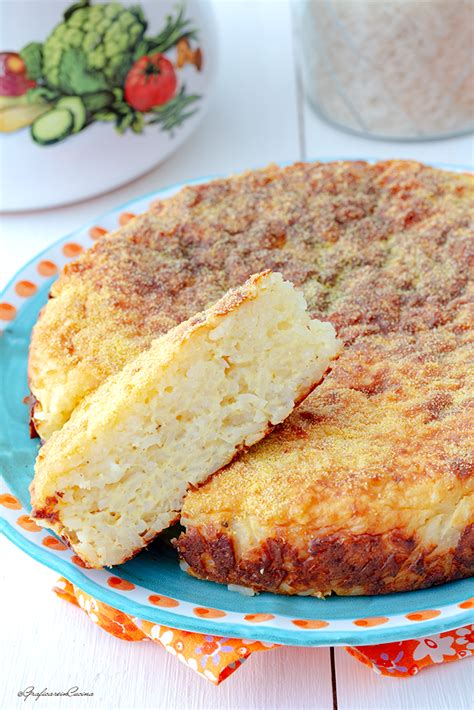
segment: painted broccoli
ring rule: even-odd
[[[135,49],[144,35],[146,28],[146,22],[140,7],[135,6],[127,9],[115,2],[91,6],[86,2],[78,2],[66,11],[63,22],[56,26],[42,46],[42,75],[48,86],[68,95],[81,95],[119,86],[123,81],[133,62]],[[34,46],[38,55],[38,46],[35,42],[33,46],[24,48],[22,55],[28,66],[33,53]]]

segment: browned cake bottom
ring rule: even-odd
[[[244,556],[237,557],[232,537],[217,529],[190,527],[186,535],[181,536],[178,547],[182,557],[190,567],[188,571],[195,576],[212,581],[276,593],[325,596],[334,592],[340,595],[381,594],[419,589],[474,575],[474,528],[471,523],[463,532],[456,547],[436,554],[436,543],[429,547],[422,544],[415,534],[411,538],[396,530],[385,534],[367,534],[355,535],[343,533],[313,538],[309,544],[291,545],[283,537],[270,537]]]

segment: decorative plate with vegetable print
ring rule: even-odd
[[[31,508],[28,488],[33,476],[34,462],[39,443],[29,438],[27,406],[23,401],[28,392],[26,372],[30,333],[53,282],[63,267],[104,235],[148,208],[152,200],[166,198],[183,186],[179,185],[138,199],[101,217],[51,246],[28,263],[12,279],[0,297],[0,530],[15,544],[32,557],[55,570],[94,598],[126,613],[165,626],[234,638],[257,639],[264,642],[306,646],[341,645],[365,645],[423,637],[472,623],[474,619],[474,579],[464,579],[429,589],[403,593],[368,597],[330,597],[323,600],[301,596],[287,597],[265,593],[253,596],[243,595],[244,590],[191,578],[181,567],[169,540],[178,533],[169,529],[145,550],[124,564],[108,569],[85,569],[78,556],[46,529],[38,527],[29,516]]]
[[[5,5],[0,39],[0,74],[0,147],[8,176],[1,190],[0,209],[27,209],[69,202],[108,190],[139,175],[164,159],[181,144],[194,128],[203,114],[215,69],[215,33],[209,3],[198,0],[174,3],[167,0],[104,2],[81,0],[73,4],[56,0],[18,0]]]

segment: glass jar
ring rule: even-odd
[[[299,59],[305,93],[312,106],[324,118],[342,128],[367,137],[407,140],[420,140],[454,136],[474,130],[474,5],[472,0],[296,0],[293,6]]]

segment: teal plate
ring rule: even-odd
[[[124,211],[138,213],[145,211],[153,199],[170,196],[183,186],[178,185],[135,200],[108,213],[51,246],[23,267],[9,283],[1,296],[0,323],[4,328],[0,341],[1,384],[0,399],[0,462],[2,473],[0,481],[0,529],[15,544],[32,557],[55,570],[90,595],[126,613],[164,625],[187,630],[229,637],[257,639],[263,642],[301,646],[342,645],[365,645],[424,636],[452,629],[474,621],[474,579],[467,579],[426,590],[381,596],[319,599],[306,597],[288,597],[265,594],[246,596],[220,585],[195,579],[182,571],[172,550],[158,542],[125,564],[113,569],[87,570],[80,566],[74,554],[47,531],[36,527],[28,517],[30,509],[28,487],[32,478],[38,441],[29,439],[27,406],[22,402],[27,393],[27,355],[31,330],[47,297],[52,282],[63,266],[92,244],[91,228],[98,225],[109,232],[117,227],[119,215]]]

